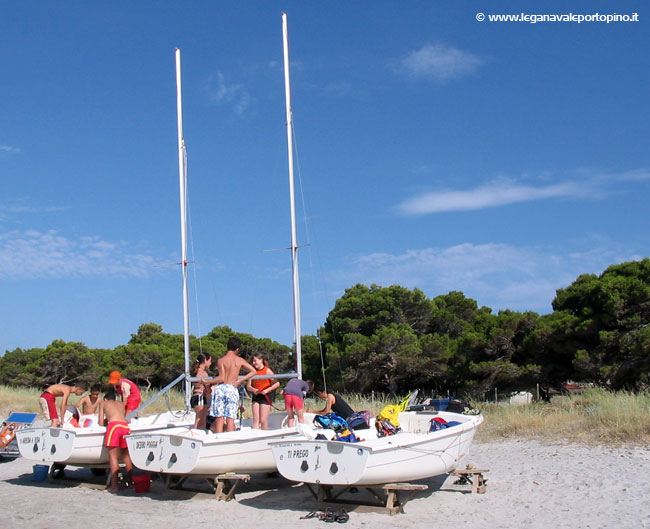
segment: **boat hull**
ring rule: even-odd
[[[464,417],[460,425],[436,432],[429,432],[422,426],[416,426],[423,421],[408,417],[409,411],[400,415],[400,422],[412,422],[411,431],[404,431],[389,437],[373,438],[374,431],[368,431],[368,439],[357,443],[323,440],[298,440],[272,443],[272,448],[278,471],[286,478],[292,481],[326,485],[372,485],[423,479],[447,473],[455,469],[463,457],[468,453],[478,425],[482,420],[482,416]],[[451,413],[444,416],[445,420],[458,420],[462,417]],[[430,415],[423,422],[429,425]]]
[[[270,443],[280,441],[314,438],[308,426],[300,425],[293,427],[286,426],[286,414],[272,414],[269,418],[269,430],[251,429],[249,420],[244,421],[240,430],[219,433],[191,428],[177,428],[148,434],[136,432],[126,437],[129,453],[135,467],[143,470],[168,474],[212,476],[231,472],[238,473],[252,473],[273,472],[277,470]],[[313,414],[308,414],[307,420],[313,420]]]
[[[21,456],[27,459],[45,463],[55,463],[78,466],[106,466],[108,462],[108,451],[104,445],[105,427],[94,425],[84,428],[76,428],[66,423],[63,428],[39,427],[24,429],[17,432],[17,442]],[[179,416],[169,413],[155,415],[134,419],[130,424],[131,431],[150,432],[161,429],[194,423],[194,413]]]
[[[271,472],[277,470],[269,442],[280,441],[299,437],[300,433],[294,428],[287,428],[260,435],[261,430],[244,430],[217,434],[193,429],[173,432],[160,432],[149,434],[135,434],[127,437],[127,443],[132,461],[137,468],[151,472],[184,475],[215,475],[232,472],[239,473],[248,473]]]

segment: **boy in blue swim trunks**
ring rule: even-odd
[[[216,433],[224,432],[224,418],[225,420],[226,431],[234,431],[239,403],[239,394],[238,387],[243,384],[256,374],[256,369],[239,356],[241,342],[238,337],[234,336],[229,339],[227,346],[228,352],[217,361],[219,375],[218,379],[221,383],[213,390],[210,414],[216,418],[212,428]],[[248,370],[248,374],[239,379],[241,368]]]

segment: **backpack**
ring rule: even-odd
[[[370,411],[360,411],[352,414],[347,420],[348,426],[352,429],[368,429],[370,426]]]
[[[313,421],[314,425],[319,426],[323,428],[328,428],[333,430],[338,433],[342,432],[349,428],[348,424],[345,419],[334,413],[330,413],[326,415],[316,415]]]
[[[335,433],[333,440],[338,441],[354,443],[358,442],[359,440],[355,435],[348,424],[345,419],[334,413],[330,413],[326,415],[318,415],[314,417],[314,424],[323,428],[327,428],[332,429]],[[324,438],[326,437],[321,434],[318,434]]]
[[[353,443],[359,442],[359,440],[351,429],[346,428],[343,431],[337,432],[333,440],[338,441]]]
[[[387,405],[381,410],[377,416],[377,420],[384,420],[390,422],[393,426],[398,428],[400,427],[399,420],[399,413],[404,410],[400,406],[396,405]]]
[[[375,425],[377,432],[378,437],[383,437],[393,435],[399,432],[402,429],[398,426],[394,426],[389,420],[376,418]]]

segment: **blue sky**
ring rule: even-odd
[[[431,298],[458,289],[484,306],[549,313],[556,289],[570,284],[580,273],[600,273],[609,265],[650,255],[647,206],[650,180],[649,138],[650,14],[644,2],[395,2],[362,0],[351,2],[152,2],[27,2],[6,7],[0,22],[2,37],[0,119],[0,351],[45,346],[56,338],[108,349],[127,342],[142,322],[157,322],[170,333],[182,333],[180,251],[174,62],[174,47],[182,49],[185,137],[188,149],[192,260],[190,273],[192,334],[204,334],[218,324],[290,345],[292,338],[290,259],[287,251],[265,252],[290,245],[281,30],[281,11],[288,12],[299,194],[299,242],[306,246],[300,253],[304,334],[314,334],[345,289],[357,283],[419,287]],[[477,14],[639,14],[639,22],[530,23],[477,21]]]

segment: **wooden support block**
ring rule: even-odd
[[[386,491],[386,502],[385,507],[390,514],[394,514],[397,512],[403,513],[403,506],[406,502],[406,498],[401,498],[401,502],[398,491],[407,491],[411,492],[414,491],[427,490],[429,486],[422,484],[400,483],[390,483],[388,484],[384,484],[381,488]]]
[[[334,486],[319,485],[316,495],[310,486],[309,489],[319,502],[341,505],[358,512],[375,512],[393,515],[404,512],[403,507],[407,500],[407,497],[400,497],[400,491],[408,494],[417,491],[427,490],[429,486],[422,484],[400,483],[391,483],[387,484],[363,487],[377,499],[377,503],[361,501],[357,499],[338,499],[342,494],[356,488],[353,486],[343,486],[338,492],[334,492]]]
[[[243,481],[246,482],[250,480],[250,475],[245,474],[226,473],[214,477],[215,496],[217,500],[224,501],[230,501],[235,499],[235,491],[238,484]]]
[[[471,465],[469,465],[464,469],[458,469],[452,472],[451,475],[460,477],[458,484],[467,484],[471,485],[471,493],[486,493],[486,481],[483,475],[483,473],[489,472],[489,469],[479,469],[475,468]]]
[[[391,483],[387,484],[383,484],[381,488],[385,490],[401,490],[410,491],[427,490],[428,486],[424,484],[399,483],[398,483]]]

